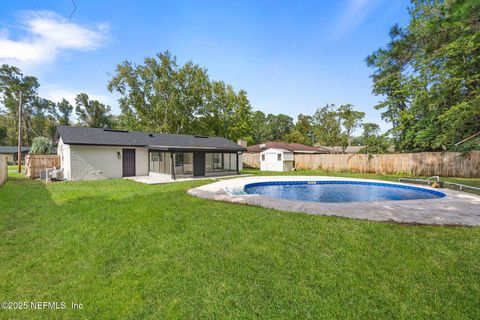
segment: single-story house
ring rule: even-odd
[[[0,156],[4,154],[7,158],[7,163],[17,163],[18,157],[18,147],[16,146],[0,146]],[[21,147],[22,161],[24,161],[25,156],[29,151],[29,147]]]
[[[260,170],[265,171],[288,171],[295,168],[295,154],[311,154],[328,153],[325,151],[320,150],[317,148],[297,143],[275,142],[265,142],[267,143],[254,145],[247,148],[247,152],[254,155],[258,154],[260,163]]]
[[[86,128],[63,126],[58,126],[56,133],[57,154],[61,157],[61,166],[65,180],[85,180],[128,177],[135,176],[153,176],[171,179],[182,177],[215,176],[233,174],[238,174],[242,167],[241,155],[245,148],[225,138],[194,135],[182,135],[95,128]]]

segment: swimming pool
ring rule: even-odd
[[[275,181],[252,183],[244,185],[244,191],[248,194],[255,194],[278,198],[293,200],[324,202],[357,202],[403,200],[434,199],[444,197],[444,193],[434,190],[404,185],[384,183],[360,181]]]
[[[289,212],[299,212],[316,215],[337,216],[348,218],[372,220],[377,221],[391,221],[405,223],[440,225],[459,225],[480,226],[480,196],[448,189],[436,189],[416,185],[386,181],[323,176],[247,176],[231,179],[224,179],[187,190],[190,195],[210,200],[257,206]],[[340,202],[323,202],[305,197],[305,192],[310,192],[313,188],[300,193],[297,198],[283,198],[260,194],[248,193],[244,190],[254,192],[249,187],[259,186],[259,183],[265,185],[274,185],[271,183],[305,185],[309,187],[322,184],[331,185],[335,184],[339,187],[344,187],[338,193],[346,192],[348,186],[361,188],[375,185],[387,188],[380,191],[387,192],[387,197],[382,199],[365,201],[353,201],[359,192],[366,193],[364,189],[355,191],[350,199],[344,199]],[[389,191],[398,186],[403,191],[411,190],[421,192],[414,195],[414,199],[403,194],[396,198]]]

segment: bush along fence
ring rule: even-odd
[[[60,168],[60,156],[56,155],[26,155],[25,160],[25,175],[31,179],[35,179],[40,177],[40,171],[42,170],[54,168]]]
[[[298,170],[323,170],[337,172],[346,171],[362,173],[393,174],[405,174],[417,176],[432,176],[436,175],[450,177],[465,177],[469,178],[480,177],[480,151],[472,151],[465,154],[453,152],[433,152],[390,154],[373,154],[369,155],[363,154],[295,154],[295,168]],[[259,154],[251,154],[245,153],[243,156],[243,162],[245,167],[259,168]]]
[[[0,155],[0,186],[2,185],[6,182],[8,174],[8,170],[7,157],[5,156]]]

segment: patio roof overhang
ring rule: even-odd
[[[150,150],[165,151],[175,152],[176,151],[185,152],[192,151],[190,152],[197,151],[205,151],[203,152],[214,151],[228,153],[240,153],[243,151],[241,150],[235,150],[223,148],[207,147],[194,147],[172,146],[166,146],[150,145],[146,147]]]

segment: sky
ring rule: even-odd
[[[73,102],[77,93],[86,92],[91,97],[111,106],[113,113],[118,114],[118,95],[107,90],[107,84],[117,64],[127,60],[139,64],[146,58],[167,50],[174,54],[182,64],[190,60],[207,69],[210,77],[231,84],[236,90],[245,89],[253,109],[275,114],[284,113],[296,119],[299,113],[310,115],[319,107],[329,103],[341,104],[350,103],[367,114],[364,121],[379,123],[383,131],[391,127],[381,120],[380,112],[373,107],[381,99],[372,94],[371,70],[366,66],[365,57],[389,42],[388,31],[395,23],[405,26],[408,22],[407,0],[269,1],[265,0],[211,1],[153,1],[107,0],[99,1],[73,0],[23,0],[19,1],[0,1],[0,62],[20,67],[24,74],[37,76],[41,84],[40,95],[56,101],[66,98]]]

